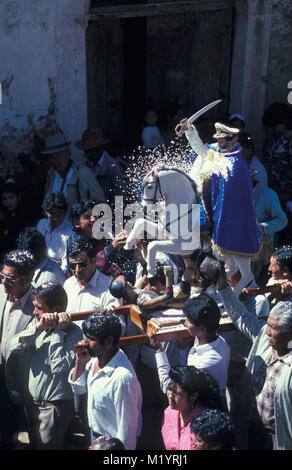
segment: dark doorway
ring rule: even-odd
[[[147,25],[145,16],[137,18],[132,18],[123,20],[124,36],[124,136],[125,140],[130,147],[139,145],[141,140],[141,135],[144,118],[146,83],[146,66],[147,34]]]
[[[145,105],[152,103],[161,112],[167,103],[176,99],[181,104],[184,116],[188,116],[215,99],[221,98],[223,102],[204,117],[207,121],[204,142],[213,134],[213,123],[217,120],[224,119],[228,110],[232,40],[232,23],[233,15],[232,8],[213,11],[204,11],[174,14],[125,18],[111,16],[90,21],[86,32],[87,62],[88,127],[101,127],[113,145],[115,154],[120,156],[129,154],[137,145],[141,145],[141,134],[144,122]]]

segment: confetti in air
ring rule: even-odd
[[[155,149],[147,149],[143,147],[139,147],[133,151],[129,158],[129,165],[125,173],[128,184],[128,199],[132,202],[140,198],[141,194],[141,183],[144,177],[154,166],[161,165],[167,166],[169,168],[177,168],[187,173],[189,172],[192,166],[195,156],[190,147],[180,138],[175,138],[167,149],[161,146],[156,147]]]

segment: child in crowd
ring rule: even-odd
[[[143,145],[147,148],[151,149],[156,147],[160,145],[165,147],[165,143],[157,124],[158,122],[158,114],[154,107],[148,107],[145,117],[145,125],[143,129],[141,137]]]
[[[208,409],[193,417],[190,428],[193,435],[193,444],[196,450],[234,450],[234,444],[235,440],[234,429],[231,419],[228,413],[214,409]]]

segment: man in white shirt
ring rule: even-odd
[[[110,294],[109,290],[109,286],[111,279],[97,269],[96,262],[97,249],[89,239],[83,236],[77,235],[69,239],[67,247],[68,252],[69,266],[73,275],[65,281],[63,286],[68,296],[68,303],[66,311],[70,313],[82,312],[108,308],[112,305],[116,306],[121,305],[121,302]],[[77,428],[81,425],[81,430],[87,435],[87,428],[86,419],[84,407],[85,403],[82,397],[75,395],[74,400],[76,424]],[[126,324],[124,316],[120,315],[119,317],[122,329],[122,335],[126,330]],[[81,327],[83,321],[77,321],[76,324]]]
[[[187,359],[187,365],[193,365],[199,369],[203,369],[210,373],[218,383],[222,397],[225,398],[227,375],[230,357],[230,348],[226,341],[217,333],[221,314],[217,303],[210,297],[206,294],[200,294],[199,296],[191,298],[184,304],[183,310],[186,317],[185,325],[188,329],[191,335],[195,340],[194,344],[189,351]],[[170,380],[169,375],[170,366],[165,353],[162,349],[161,344],[156,341],[151,334],[150,341],[152,346],[157,349],[156,359],[161,387],[165,394]]]
[[[88,419],[93,441],[101,435],[108,435],[119,439],[124,445],[126,450],[136,450],[136,439],[141,430],[141,416],[142,394],[140,385],[133,368],[125,353],[119,349],[118,344],[121,334],[121,326],[118,316],[108,310],[90,315],[83,323],[82,328],[85,337],[82,343],[84,347],[80,352],[76,351],[76,361],[74,369],[70,372],[69,381],[74,392],[80,394],[88,393]]]
[[[112,296],[109,290],[111,279],[99,271],[96,266],[96,259],[97,249],[89,239],[83,236],[76,236],[71,238],[68,243],[68,256],[70,269],[73,275],[65,281],[64,288],[68,296],[67,312],[71,313],[88,311],[108,308],[112,305],[116,306],[121,305],[121,301]],[[124,316],[120,316],[123,334],[125,330],[125,321]],[[81,328],[82,321],[76,322]]]
[[[47,256],[51,259],[53,259],[59,263],[62,270],[65,274],[68,272],[67,249],[67,239],[74,234],[71,222],[67,218],[66,214],[68,206],[67,200],[61,192],[57,192],[55,193],[46,193],[42,207],[47,217],[42,219],[38,223],[37,228],[45,237],[47,248]]]

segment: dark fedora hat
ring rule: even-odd
[[[95,128],[93,129],[89,129],[85,130],[82,136],[82,139],[76,142],[76,144],[75,144],[77,148],[85,150],[92,149],[99,147],[108,143],[110,139],[105,139],[103,136],[103,131],[99,128]]]

